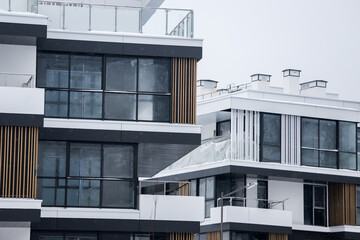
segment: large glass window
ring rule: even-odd
[[[215,177],[207,177],[209,178],[205,178],[199,179],[199,196],[201,196],[205,197],[205,217],[210,217],[210,209],[214,207],[215,205],[215,194],[214,196],[215,190]]]
[[[135,194],[137,174],[134,165],[134,148],[132,145],[118,144],[103,144],[79,142],[47,141],[40,141],[39,145],[38,176],[38,198],[43,200],[43,206],[100,207],[135,208]]]
[[[229,120],[225,120],[227,121],[218,122],[217,125],[217,136],[219,136],[230,137],[231,131],[231,121]]]
[[[38,55],[37,86],[42,87],[46,89],[45,98],[45,117],[73,118],[99,119],[116,120],[130,120],[168,122],[170,121],[171,78],[170,73],[171,69],[170,58],[139,58],[107,56],[98,56],[67,54],[53,54],[40,52]]]
[[[301,125],[302,161],[302,165],[323,167],[330,168],[335,168],[355,170],[357,169],[356,138],[356,123],[338,121],[302,118]]]
[[[281,115],[261,113],[261,162],[272,162],[281,163]]]
[[[326,208],[326,186],[305,184],[304,187],[304,223],[307,225],[325,226],[327,225]]]
[[[242,189],[230,196],[232,197],[231,203],[229,198],[225,199],[224,200],[224,205],[228,205],[232,204],[234,206],[245,206],[246,203],[245,198],[246,194],[246,190],[245,187],[246,183],[245,175],[241,174],[222,174],[224,175],[220,175],[216,176],[216,197],[218,200],[221,196],[221,191],[225,195],[229,193],[238,189]]]

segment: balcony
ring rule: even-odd
[[[7,0],[0,3],[0,9],[12,12],[28,12],[37,13],[48,17],[48,29],[75,31],[96,31],[136,33],[153,35],[168,36],[178,36],[188,38],[193,38],[194,34],[194,15],[192,10],[182,9],[157,8],[147,6],[143,7],[135,6],[127,6],[90,3],[90,1],[77,1],[69,2],[65,1],[21,0]]]
[[[233,197],[229,198],[224,198],[224,205],[229,205],[223,207],[223,224],[235,224],[235,228],[240,225],[247,226],[256,226],[265,228],[272,232],[281,232],[286,233],[291,232],[292,226],[292,212],[283,210],[285,209],[285,201],[274,201],[262,199],[250,199],[244,198]],[[221,223],[221,208],[218,203],[218,207],[212,208],[210,210],[210,217],[202,225],[202,226],[212,225]]]
[[[30,74],[10,73],[0,72],[0,101],[7,104],[0,104],[0,113],[25,114],[44,115],[44,90],[42,89],[35,88],[35,82],[34,75]]]

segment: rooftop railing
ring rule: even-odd
[[[246,90],[250,88],[251,84],[252,83],[245,83],[247,84],[233,85],[229,85],[228,88],[224,89],[218,89],[217,91],[209,93],[198,95],[197,98],[198,100],[202,100],[218,96],[226,95],[230,93]]]
[[[30,74],[7,73],[2,72],[0,72],[0,88],[1,86],[10,87],[18,87],[31,88],[35,87],[34,75]]]
[[[92,3],[85,1],[65,1],[59,0],[55,1],[49,0],[2,0],[0,3],[0,10],[23,12],[32,12],[42,14],[48,17],[48,29],[57,29],[77,31],[98,31],[121,32],[143,33],[154,35],[160,35],[179,36],[189,38],[194,38],[194,15],[192,10],[186,9],[178,9],[145,7],[123,6],[116,5]]]

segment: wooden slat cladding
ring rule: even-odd
[[[194,233],[170,233],[170,240],[195,240],[195,236]]]
[[[286,234],[270,233],[269,234],[269,240],[288,240],[288,235]]]
[[[188,196],[190,195],[189,182],[182,182],[180,183],[179,184],[179,195],[182,196]]]
[[[172,61],[172,123],[196,124],[196,93],[197,59],[179,58],[173,58]]]
[[[0,191],[1,197],[12,198],[35,198],[36,194],[36,174],[38,151],[38,135],[39,129],[35,127],[0,126]]]
[[[220,240],[220,232],[208,232],[207,235],[207,240]]]
[[[330,226],[347,225],[357,226],[356,213],[356,185],[352,184],[338,183],[329,183],[329,222]]]

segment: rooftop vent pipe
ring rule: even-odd
[[[299,86],[300,76],[301,70],[291,69],[286,69],[281,72],[283,72],[284,84],[284,93],[291,94],[299,94]]]
[[[303,95],[317,97],[326,97],[326,93],[327,81],[323,80],[315,80],[311,81],[303,83],[300,84],[301,88],[301,94]]]
[[[263,91],[269,89],[270,85],[270,81],[271,75],[265,74],[253,74],[252,76],[251,74],[252,89],[257,90]]]

